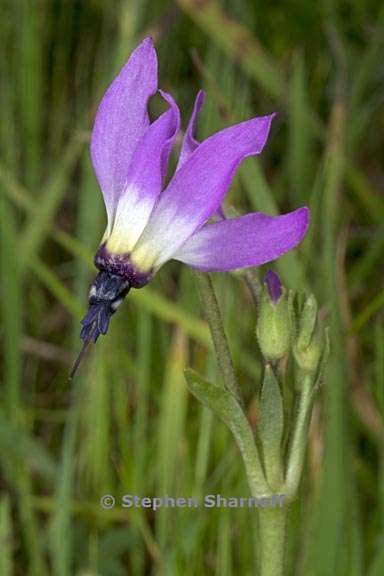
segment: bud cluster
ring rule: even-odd
[[[296,299],[292,291],[287,292],[274,272],[270,271],[265,276],[260,296],[256,334],[265,363],[259,403],[260,417],[258,432],[262,449],[264,466],[268,483],[274,489],[283,490],[291,500],[297,492],[303,466],[308,429],[315,391],[321,375],[328,348],[327,334],[319,319],[317,302],[313,295],[305,296],[302,302],[300,298]],[[287,362],[283,361],[293,357],[295,389],[297,393],[296,412],[292,412],[285,405],[286,398],[284,394]],[[288,431],[290,442],[288,453],[284,455],[283,444],[284,429]]]
[[[314,381],[320,375],[322,359],[327,352],[328,346],[327,334],[319,320],[317,303],[314,295],[309,295],[305,300],[299,312],[299,320],[298,333],[293,346],[293,353],[297,369],[297,384],[305,377],[309,377]]]
[[[261,352],[266,362],[274,364],[285,358],[292,352],[300,377],[308,375],[314,377],[318,374],[323,354],[326,349],[326,335],[318,317],[318,307],[315,297],[311,294],[306,297],[301,307],[295,311],[294,306],[294,293],[285,289],[276,273],[269,271],[265,275],[260,297],[259,310],[256,332],[257,338]]]

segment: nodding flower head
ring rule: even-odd
[[[157,58],[152,39],[146,38],[134,51],[128,61],[107,90],[97,111],[91,139],[91,156],[94,169],[104,198],[107,214],[107,227],[94,263],[102,271],[94,285],[97,293],[104,282],[117,277],[134,289],[144,286],[166,261],[176,259],[202,271],[224,271],[258,265],[273,260],[294,247],[301,241],[308,227],[309,211],[305,207],[281,216],[271,216],[256,212],[235,218],[209,222],[214,215],[220,212],[220,207],[238,166],[245,157],[260,154],[266,142],[274,114],[257,117],[223,129],[200,143],[195,137],[197,118],[205,95],[201,90],[197,95],[191,117],[186,129],[176,170],[168,185],[164,189],[164,180],[167,172],[168,160],[180,127],[180,116],[178,106],[170,94],[158,90],[167,108],[156,120],[150,121],[148,113],[148,101],[157,91]],[[98,335],[106,331],[113,306],[102,303],[92,304],[90,299],[90,309],[83,321],[81,336],[84,341],[95,341]]]

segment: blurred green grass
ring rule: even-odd
[[[383,151],[384,145],[383,74],[384,14],[381,2],[372,0],[310,3],[294,0],[283,3],[206,0],[163,0],[1,1],[0,28],[3,44],[0,56],[0,198],[1,312],[0,509],[0,574],[70,575],[213,574],[255,574],[256,547],[253,512],[245,510],[186,511],[102,510],[98,500],[103,493],[153,495],[249,494],[240,458],[227,430],[188,394],[181,370],[190,365],[211,379],[218,377],[207,329],[201,317],[193,275],[176,264],[168,264],[149,287],[133,293],[115,319],[109,335],[97,344],[74,384],[66,381],[71,358],[79,346],[78,327],[92,273],[92,258],[105,226],[104,207],[90,163],[87,145],[94,112],[100,96],[139,39],[149,33],[156,40],[160,62],[160,84],[177,97],[185,118],[201,85],[208,93],[199,128],[202,137],[230,122],[273,111],[279,112],[262,159],[245,161],[227,199],[238,210],[285,211],[306,203],[312,210],[311,230],[301,248],[275,264],[288,287],[314,290],[331,329],[332,356],[310,430],[307,468],[301,494],[290,515],[289,575],[380,575],[384,573],[384,431],[384,349],[382,259],[384,246]],[[260,363],[254,335],[255,310],[240,275],[214,276],[230,344],[250,416],[254,422]]]

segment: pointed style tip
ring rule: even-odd
[[[276,304],[280,298],[282,293],[282,285],[279,277],[276,273],[269,269],[264,276],[264,283],[266,284],[268,291],[273,303]]]
[[[87,340],[85,341],[84,341],[81,349],[73,365],[69,375],[68,378],[69,381],[73,381],[73,380],[78,369],[84,357],[90,342],[91,341]]]

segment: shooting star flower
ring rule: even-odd
[[[245,157],[260,154],[267,140],[273,115],[254,118],[226,128],[214,134],[201,143],[195,139],[196,121],[204,99],[202,90],[198,93],[184,138],[176,170],[168,185],[163,189],[169,157],[180,127],[180,113],[177,105],[169,93],[159,91],[168,108],[152,123],[148,115],[148,101],[157,91],[157,59],[152,40],[147,38],[136,49],[106,92],[97,111],[91,139],[91,159],[104,198],[107,214],[107,228],[95,258],[95,265],[100,271],[90,289],[88,312],[82,321],[81,337],[85,344],[96,341],[99,335],[107,332],[110,319],[131,288],[140,288],[147,284],[162,265],[172,258],[203,271],[223,271],[260,265],[275,259],[296,246],[302,239],[308,227],[309,211],[305,207],[281,216],[270,216],[257,212],[234,218],[208,222],[219,210],[238,166]]]

